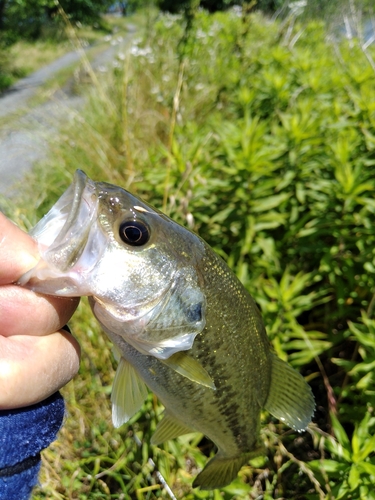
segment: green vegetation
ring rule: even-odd
[[[110,3],[103,0],[91,1],[85,0],[60,2],[60,7],[52,0],[23,1],[13,2],[6,0],[0,0],[0,92],[6,89],[13,84],[20,78],[24,77],[56,59],[65,53],[73,50],[72,40],[69,35],[69,28],[73,26],[84,46],[97,42],[107,34],[123,26],[124,22],[121,18],[115,18],[101,15]]]
[[[160,447],[150,446],[150,438],[162,411],[153,394],[130,423],[115,431],[111,425],[109,397],[115,364],[106,336],[100,332],[84,300],[71,326],[82,345],[83,355],[80,373],[64,390],[69,414],[58,441],[44,453],[42,484],[33,499],[136,499],[171,498],[160,477],[160,473],[177,498],[194,499],[375,499],[375,384],[375,226],[375,155],[374,52],[353,41],[328,42],[323,24],[316,21],[303,25],[272,22],[262,16],[228,12],[209,15],[200,11],[188,26],[181,17],[147,12],[145,35],[134,40],[128,54],[120,55],[112,71],[91,91],[88,107],[55,140],[48,165],[39,165],[28,181],[29,190],[9,213],[28,227],[44,214],[71,181],[73,170],[83,168],[90,177],[120,184],[138,194],[205,238],[231,266],[259,304],[275,351],[302,372],[312,386],[317,405],[314,422],[306,433],[296,435],[264,412],[261,432],[269,452],[243,468],[238,479],[220,492],[191,491],[192,477],[204,463],[212,448],[199,434],[189,434]]]
[[[16,1],[8,0],[0,0],[0,21],[1,39],[9,43],[20,38],[36,40],[42,36],[49,36],[54,38],[56,30],[61,22],[60,18],[57,14],[62,8],[72,21],[92,25],[101,23],[101,14],[104,13],[112,2],[108,0],[60,0],[57,2],[54,0],[20,0]]]
[[[70,51],[85,48],[86,56],[90,60],[109,46],[106,37],[121,36],[127,36],[129,22],[127,18],[108,15],[105,19],[105,29],[97,29],[83,24],[79,28],[75,25],[67,25],[64,31],[60,31],[55,40],[42,38],[34,41],[19,40],[2,51],[0,46],[0,93],[20,79],[36,71]],[[71,77],[74,71],[81,63],[77,62],[76,64],[65,68],[46,84],[53,87],[57,83],[62,86]],[[75,34],[71,36],[73,29]],[[79,41],[75,38],[78,36]]]

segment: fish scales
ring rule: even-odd
[[[272,352],[260,313],[253,299],[225,263],[203,240],[118,186],[90,181],[82,171],[77,171],[74,182],[30,234],[39,242],[41,261],[20,279],[20,284],[39,292],[61,296],[76,296],[87,295],[93,312],[119,353],[119,363],[112,389],[112,418],[116,426],[122,425],[140,409],[147,394],[146,386],[157,395],[165,407],[165,416],[159,423],[152,440],[156,444],[191,431],[200,431],[217,444],[218,452],[198,475],[192,485],[207,489],[225,486],[235,479],[241,466],[263,451],[259,436],[260,413],[263,408],[298,431],[304,430],[311,418],[314,408],[314,401],[309,387],[301,376]]]
[[[269,346],[258,310],[251,297],[227,268],[223,261],[214,254],[210,248],[206,247],[207,256],[202,259],[204,289],[208,304],[215,304],[215,309],[207,305],[205,329],[196,337],[190,352],[206,369],[209,374],[214,374],[215,391],[196,384],[176,373],[155,358],[137,355],[138,362],[136,368],[147,385],[160,399],[164,405],[175,418],[194,430],[201,432],[217,444],[222,455],[229,458],[248,454],[251,449],[256,456],[261,446],[259,442],[259,414],[268,394],[268,386],[270,378],[268,356]],[[121,343],[121,351],[130,363],[134,363],[134,351],[126,343]],[[255,336],[246,335],[246,328],[257,332]],[[109,334],[117,346],[121,341]],[[234,342],[236,337],[241,336],[242,342]],[[226,300],[222,301],[224,291]]]

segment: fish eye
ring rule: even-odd
[[[150,231],[148,227],[144,222],[135,220],[129,220],[121,223],[119,227],[119,235],[122,241],[132,246],[141,246],[145,244],[149,241],[150,235]]]

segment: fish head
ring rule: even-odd
[[[30,233],[37,241],[41,258],[37,265],[20,278],[18,283],[40,293],[61,296],[88,296],[94,314],[107,332],[120,335],[140,351],[164,359],[179,351],[190,349],[195,337],[204,327],[205,298],[201,288],[198,261],[204,253],[204,244],[199,238],[132,194],[119,187],[107,183],[91,181],[83,172],[78,170],[75,175],[73,183]]]

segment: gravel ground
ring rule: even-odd
[[[84,96],[74,95],[70,90],[73,85],[67,84],[64,89],[54,92],[41,104],[31,107],[29,103],[31,98],[36,95],[42,85],[54,76],[59,71],[70,66],[79,60],[79,54],[75,51],[66,54],[52,63],[20,81],[0,97],[0,194],[11,197],[17,186],[21,185],[25,173],[31,169],[34,163],[48,157],[48,145],[50,138],[59,133],[59,127],[83,106],[85,100]],[[119,51],[124,49],[134,35],[135,27],[130,26],[128,35],[124,37],[118,36],[112,37],[108,42],[109,46],[96,56],[92,64],[94,70],[100,70],[111,62]],[[10,116],[13,116],[9,121],[3,120],[6,125],[1,126],[1,120]]]

